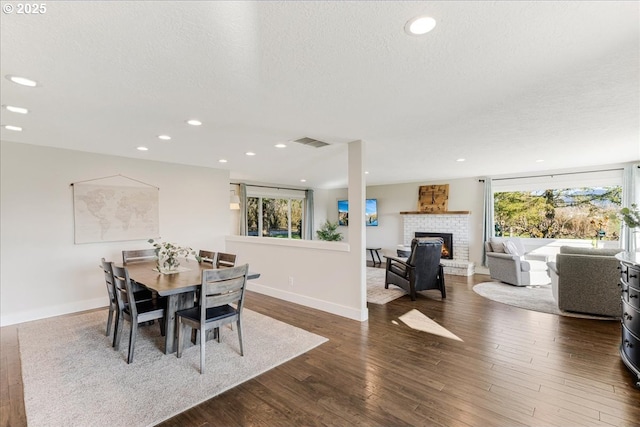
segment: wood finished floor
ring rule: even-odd
[[[633,378],[619,359],[620,326],[618,322],[569,318],[519,309],[485,299],[472,291],[473,284],[488,280],[487,276],[477,275],[471,278],[447,275],[447,298],[443,302],[436,291],[428,291],[413,302],[406,296],[385,305],[369,305],[369,322],[357,322],[253,293],[247,294],[246,307],[329,338],[328,342],[299,357],[242,384],[161,424],[165,427],[184,426],[480,426],[640,426],[640,391],[633,387]],[[16,326],[1,328],[1,387],[0,426],[26,427]],[[461,338],[461,342],[413,330],[396,320],[410,309],[419,310]]]

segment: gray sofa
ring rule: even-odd
[[[619,317],[621,312],[620,305],[619,268],[619,261],[613,256],[623,250],[619,249],[580,248],[576,247],[562,246],[555,262],[547,262],[551,278],[553,293],[560,310],[613,317]]]

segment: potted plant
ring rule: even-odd
[[[337,231],[338,226],[338,222],[333,223],[328,220],[322,224],[320,228],[317,232],[317,235],[320,240],[331,241],[340,241],[343,239],[343,235]]]
[[[182,247],[170,242],[157,242],[153,239],[149,239],[148,242],[154,246],[157,259],[157,268],[160,273],[167,274],[177,272],[180,265],[180,258],[185,258],[188,262],[188,256],[193,255],[198,262],[200,262],[200,258],[192,248],[188,247]]]

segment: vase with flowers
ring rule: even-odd
[[[199,257],[192,248],[180,246],[170,242],[158,242],[153,239],[149,239],[148,242],[154,246],[157,259],[157,270],[164,274],[171,274],[179,271],[180,263],[180,259],[183,258],[188,261],[190,255],[193,255],[196,260],[200,261]]]

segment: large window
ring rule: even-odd
[[[255,236],[300,239],[302,238],[303,217],[303,199],[297,198],[278,198],[257,196],[255,197],[251,196],[247,198],[247,225],[248,235]]]
[[[530,238],[599,240],[620,240],[621,222],[617,215],[621,207],[622,191],[622,168],[589,172],[564,173],[544,176],[498,179],[492,181],[494,205],[494,235]]]
[[[620,222],[616,214],[620,210],[621,198],[621,186],[593,187],[539,190],[522,192],[500,192],[494,193],[495,236],[515,236],[533,238],[619,240]]]

